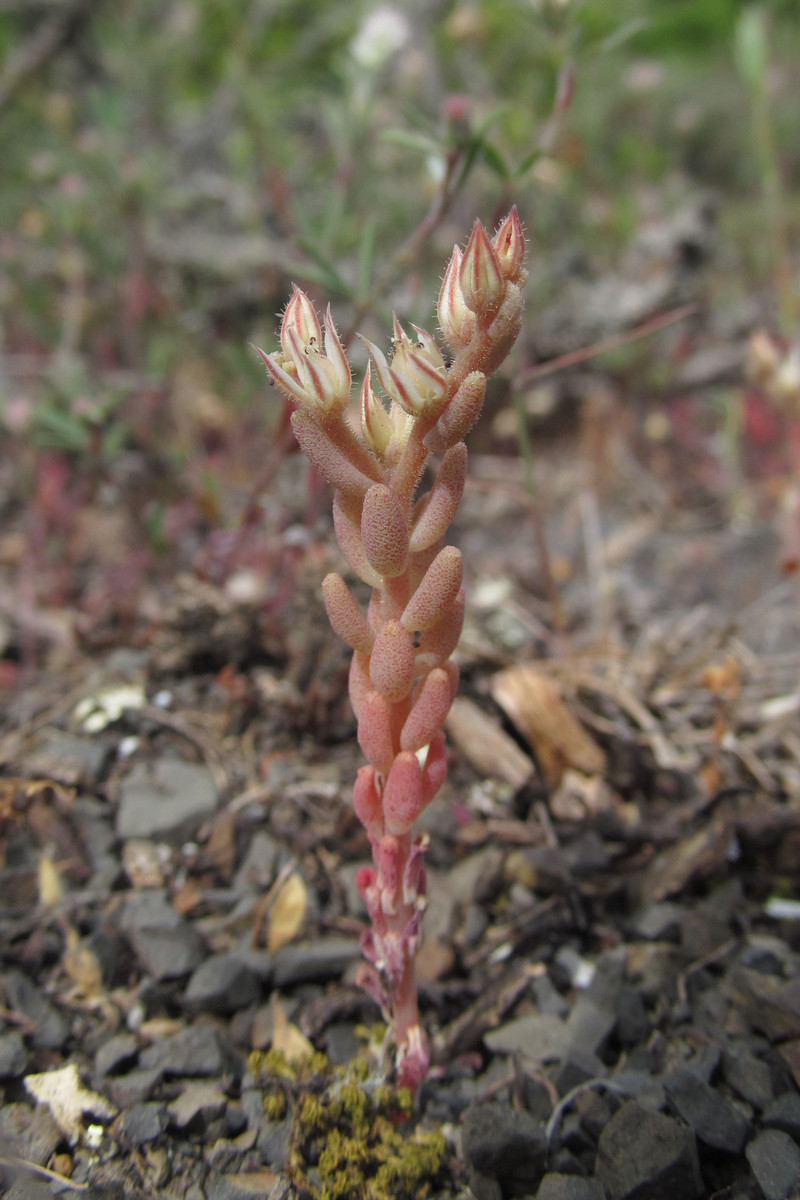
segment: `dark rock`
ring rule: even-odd
[[[633,929],[637,936],[646,940],[659,940],[676,941],[679,935],[681,924],[686,912],[685,906],[674,903],[662,901],[648,904],[639,910],[635,915]]]
[[[569,1052],[565,1056],[552,1076],[552,1081],[560,1096],[564,1096],[575,1088],[585,1083],[604,1078],[608,1071],[595,1055],[585,1053]]]
[[[0,1145],[3,1154],[13,1154],[20,1158],[38,1163],[48,1161],[63,1139],[63,1134],[46,1105],[39,1105],[32,1111],[28,1104],[7,1101],[0,1104]]]
[[[273,982],[276,987],[284,987],[310,981],[322,981],[340,977],[351,963],[359,959],[361,954],[359,945],[356,941],[342,938],[322,938],[313,942],[284,944],[273,957]]]
[[[601,1185],[594,1180],[573,1175],[569,1175],[551,1172],[544,1177],[536,1195],[536,1200],[604,1200],[604,1194]]]
[[[120,1119],[120,1127],[125,1139],[131,1144],[137,1146],[153,1141],[163,1132],[167,1125],[167,1115],[166,1106],[162,1103],[149,1102],[136,1104],[124,1111]]]
[[[196,1010],[220,1013],[232,1013],[259,1000],[261,993],[260,981],[252,969],[233,953],[221,953],[211,956],[196,968],[188,983],[184,998],[186,1005]]]
[[[140,1058],[140,1065],[146,1069],[157,1069],[167,1076],[205,1077],[218,1076],[232,1066],[233,1052],[225,1045],[219,1031],[211,1025],[197,1024],[188,1027],[171,1036],[158,1040],[142,1051]]]
[[[778,1129],[787,1133],[800,1143],[800,1095],[796,1092],[787,1092],[775,1099],[765,1110],[763,1116],[763,1123],[765,1127]]]
[[[129,935],[138,960],[143,969],[159,981],[179,978],[190,973],[202,962],[205,954],[205,945],[201,936],[192,925],[183,922],[179,928],[138,928]]]
[[[177,1127],[183,1129],[199,1118],[206,1122],[218,1118],[225,1110],[227,1101],[225,1096],[217,1085],[210,1083],[189,1083],[169,1106],[169,1115],[171,1123]],[[246,1117],[242,1117],[246,1125]]]
[[[739,1154],[744,1147],[749,1131],[750,1123],[746,1115],[729,1100],[690,1071],[682,1070],[664,1080],[665,1091],[669,1101],[675,1110],[694,1131],[699,1139],[708,1146],[732,1154]]]
[[[124,1075],[108,1078],[107,1089],[113,1101],[119,1109],[124,1110],[135,1104],[145,1102],[152,1094],[162,1079],[163,1073],[159,1068],[135,1069]]]
[[[10,1008],[21,1013],[35,1024],[35,1028],[31,1036],[32,1044],[38,1047],[55,1050],[61,1048],[69,1035],[69,1025],[66,1019],[54,1008],[41,989],[21,970],[11,970],[6,974],[4,983],[7,1002]]]
[[[567,1021],[566,1036],[571,1051],[599,1055],[616,1025],[619,1000],[623,982],[624,958],[617,951],[604,954],[598,961],[592,980],[588,987],[580,993]]]
[[[236,1174],[218,1174],[214,1171],[204,1184],[203,1190],[206,1200],[288,1200],[296,1194],[288,1180],[280,1176],[267,1183],[260,1175]]]
[[[137,763],[129,775],[122,780],[116,826],[119,838],[147,838],[177,845],[196,836],[201,826],[217,809],[217,792],[211,775],[206,767],[177,758],[165,757],[153,763]]]
[[[355,1031],[354,1025],[344,1022],[338,1022],[329,1026],[325,1033],[325,1051],[330,1061],[334,1064],[340,1065],[349,1063],[359,1051],[362,1043]]]
[[[104,1043],[97,1051],[94,1064],[97,1077],[101,1079],[118,1070],[129,1066],[134,1062],[139,1050],[139,1042],[133,1034],[122,1033],[114,1036]]]
[[[268,1163],[277,1170],[283,1170],[288,1160],[290,1149],[291,1119],[287,1119],[282,1121],[266,1120],[259,1129],[256,1144]]]
[[[484,1035],[484,1041],[487,1047],[495,1053],[521,1053],[533,1062],[540,1063],[560,1058],[566,1048],[566,1023],[554,1014],[534,1012],[515,1019],[500,1026]]]
[[[633,1047],[646,1040],[650,1030],[650,1022],[645,1004],[640,991],[629,985],[624,985],[620,991],[617,1008],[616,1034],[622,1046],[626,1048]]]
[[[462,1133],[462,1145],[464,1157],[473,1171],[496,1182],[505,1196],[522,1195],[535,1189],[541,1179],[546,1167],[548,1146],[543,1126],[527,1113],[496,1102],[476,1105],[466,1113]]]
[[[746,1147],[746,1155],[765,1200],[788,1200],[797,1196],[800,1185],[800,1148],[787,1133],[777,1129],[765,1129]]]
[[[596,1177],[604,1188],[609,1200],[698,1200],[704,1195],[694,1135],[686,1126],[663,1114],[650,1112],[631,1101],[622,1106],[605,1128],[599,1142],[596,1163]]]
[[[0,1034],[0,1080],[16,1078],[24,1074],[26,1070],[28,1061],[28,1055],[22,1035],[18,1031]]]
[[[250,841],[244,858],[234,878],[233,887],[238,894],[246,893],[263,894],[274,881],[280,849],[279,843],[268,833],[262,830],[255,833]]]
[[[725,1051],[722,1061],[723,1073],[726,1083],[744,1100],[760,1111],[766,1108],[774,1098],[772,1074],[766,1063],[740,1045]]]

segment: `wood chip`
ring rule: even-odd
[[[536,771],[533,762],[501,727],[499,722],[466,697],[457,697],[454,701],[446,722],[447,731],[458,748],[481,775],[501,779],[516,790],[523,786]]]
[[[506,668],[493,677],[491,689],[492,696],[534,750],[548,783],[555,787],[559,785],[567,768],[572,768],[586,775],[602,774],[607,766],[604,753],[591,736],[566,707],[557,684],[546,677],[533,665]]]

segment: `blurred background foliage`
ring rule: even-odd
[[[555,301],[569,262],[600,271],[614,266],[646,216],[707,188],[719,208],[727,265],[740,273],[743,290],[766,288],[797,221],[800,30],[794,0],[751,6],[739,0],[417,0],[402,5],[336,0],[0,0],[0,425],[15,483],[4,494],[19,498],[22,475],[35,487],[38,447],[67,454],[89,480],[106,479],[126,450],[148,451],[188,479],[187,488],[215,521],[220,489],[213,453],[238,437],[252,457],[280,415],[248,343],[274,348],[277,314],[294,280],[321,302],[331,299],[340,328],[379,334],[394,306],[405,320],[430,323],[438,276],[455,240],[464,240],[475,215],[490,223],[516,202],[533,241],[527,361],[535,361],[537,310]],[[782,224],[777,241],[765,236],[764,176],[778,170]],[[149,496],[142,517],[153,545],[164,545],[164,510]],[[757,95],[765,99],[770,146],[758,148]],[[756,46],[742,22],[757,13]]]

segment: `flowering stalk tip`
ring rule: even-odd
[[[359,769],[353,791],[353,807],[369,838],[374,866],[360,868],[356,883],[366,902],[371,925],[361,936],[365,963],[359,980],[385,1011],[395,1039],[397,1081],[413,1090],[428,1071],[429,1044],[419,1019],[414,964],[426,898],[424,858],[428,837],[414,834],[414,823],[447,780],[447,755],[443,727],[457,689],[458,669],[452,660],[464,619],[463,561],[459,549],[442,544],[461,500],[468,465],[464,437],[480,415],[488,376],[508,353],[520,327],[526,242],[514,208],[491,239],[478,221],[464,251],[454,247],[437,300],[438,323],[454,354],[448,364],[431,333],[413,325],[413,339],[394,317],[391,355],[363,338],[370,360],[360,390],[360,437],[345,418],[351,387],[351,369],[328,308],[322,323],[305,293],[296,287],[282,317],[279,352],[259,352],[272,382],[301,408],[291,418],[300,447],[334,487],[333,524],[341,550],[353,571],[374,590],[366,614],[340,575],[329,573],[321,588],[332,628],[353,651],[348,689],[358,724],[358,742],[369,763]],[[415,490],[431,451],[444,453],[431,490],[415,500]]]

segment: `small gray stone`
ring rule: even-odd
[[[17,1030],[8,1033],[0,1034],[0,1079],[10,1079],[18,1077],[25,1073],[28,1061],[28,1055],[22,1035]]]
[[[594,1180],[574,1175],[568,1175],[552,1172],[545,1176],[536,1195],[536,1200],[604,1200],[603,1188]]]
[[[797,1196],[800,1183],[800,1149],[787,1133],[776,1129],[768,1129],[761,1132],[746,1148],[746,1155],[765,1200],[788,1200]]]
[[[217,806],[217,791],[207,767],[177,758],[164,757],[151,764],[137,763],[129,775],[121,782],[119,807],[117,814],[117,833],[120,838],[148,838],[176,845],[195,836],[204,822],[213,814]]]
[[[138,1054],[139,1042],[133,1034],[121,1033],[109,1039],[97,1051],[94,1064],[97,1077],[101,1079],[122,1067],[131,1065]]]
[[[4,981],[7,1000],[9,1007],[23,1014],[36,1024],[30,1039],[35,1046],[47,1049],[60,1049],[69,1035],[69,1023],[53,1006],[39,987],[22,971],[14,969],[8,972]]]
[[[640,909],[635,916],[633,928],[635,933],[640,937],[646,940],[661,940],[676,941],[679,935],[681,923],[685,915],[686,910],[684,906],[669,902],[653,902]]]
[[[232,1054],[224,1044],[219,1031],[211,1025],[197,1024],[188,1027],[171,1036],[158,1040],[141,1052],[140,1061],[142,1068],[158,1069],[166,1076],[207,1077],[222,1075],[231,1064]]]
[[[162,1079],[163,1073],[159,1067],[152,1067],[133,1070],[124,1075],[116,1077],[110,1077],[107,1082],[107,1088],[113,1101],[119,1109],[124,1110],[135,1104],[142,1103],[148,1099]]]
[[[191,1083],[184,1088],[181,1093],[169,1106],[169,1113],[172,1123],[179,1128],[184,1128],[200,1116],[205,1121],[214,1119],[222,1114],[227,1104],[225,1094],[213,1083]]]
[[[547,1154],[547,1141],[543,1126],[528,1113],[497,1102],[478,1104],[466,1113],[462,1133],[462,1147],[464,1156],[470,1167],[481,1176],[496,1180],[504,1194],[520,1194],[534,1191],[546,1170]]]
[[[767,1064],[743,1047],[738,1046],[725,1052],[722,1059],[724,1078],[728,1085],[744,1100],[760,1111],[766,1108],[774,1098],[771,1073]]]
[[[153,1141],[165,1130],[167,1123],[167,1117],[166,1106],[162,1103],[151,1102],[135,1104],[121,1115],[121,1129],[125,1139],[131,1144],[137,1146]]]
[[[800,1095],[793,1091],[782,1094],[768,1106],[763,1115],[763,1123],[765,1127],[783,1130],[800,1143]]]
[[[686,1126],[663,1114],[645,1110],[633,1100],[622,1106],[606,1126],[599,1140],[596,1164],[596,1176],[610,1200],[699,1200],[705,1191],[700,1172],[694,1134]]]
[[[259,978],[251,968],[236,955],[231,953],[220,953],[210,957],[196,968],[187,986],[184,999],[187,1006],[196,1010],[219,1013],[231,1013],[249,1006],[261,997],[261,988]]]
[[[561,1058],[567,1045],[566,1024],[556,1015],[549,1013],[532,1013],[511,1021],[484,1035],[484,1043],[493,1053],[521,1053],[532,1062],[539,1063]]]
[[[263,894],[274,880],[280,849],[278,842],[266,831],[257,831],[250,841],[244,858],[234,878],[233,889],[239,894],[247,893]]]
[[[672,1106],[706,1146],[732,1154],[739,1154],[744,1147],[751,1123],[742,1111],[710,1085],[687,1070],[682,1070],[664,1080],[665,1092]]]
[[[322,938],[315,942],[293,943],[285,945],[278,950],[273,959],[273,982],[276,987],[284,987],[311,981],[317,982],[340,977],[351,963],[358,960],[361,955],[359,944],[354,940],[339,938]]]
[[[194,927],[184,922],[177,928],[140,928],[133,931],[129,936],[139,962],[145,971],[159,981],[179,978],[190,973],[202,962],[206,952],[205,942]]]
[[[258,1131],[257,1144],[258,1148],[269,1164],[277,1170],[283,1170],[288,1160],[290,1148],[291,1118],[281,1121],[265,1120]]]

